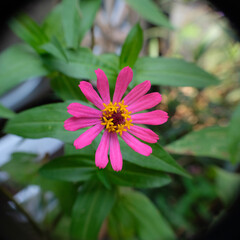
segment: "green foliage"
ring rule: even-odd
[[[133,217],[135,223],[136,229],[140,239],[144,240],[146,239],[153,240],[158,239],[171,240],[175,239],[175,235],[173,231],[167,222],[157,209],[146,196],[138,192],[132,191],[127,191],[122,193],[121,201],[123,202],[125,207]]]
[[[128,4],[144,18],[150,22],[157,25],[165,27],[169,29],[173,29],[173,27],[167,18],[154,2],[151,0],[137,0],[139,1],[131,0],[125,0]]]
[[[86,101],[86,99],[85,97],[78,86],[79,84],[79,80],[67,77],[64,75],[60,74],[56,74],[56,76],[52,77],[51,82],[51,87],[58,96],[63,100],[77,100]]]
[[[15,115],[15,113],[11,110],[5,107],[1,104],[0,105],[0,117],[3,118],[8,118],[6,119],[14,117]]]
[[[116,79],[118,72],[118,68],[110,62],[102,61],[102,58],[94,55],[92,53],[89,49],[85,48],[79,48],[78,50],[74,51],[69,50],[65,52],[68,60],[67,63],[65,60],[54,58],[50,56],[44,58],[45,64],[52,70],[58,71],[70,77],[81,79],[91,79],[96,80],[96,76],[94,70],[101,68],[105,73],[110,81],[110,82]],[[110,55],[114,62],[116,62],[114,55]]]
[[[17,115],[8,122],[5,128],[5,132],[15,134],[21,136],[25,138],[39,138],[48,137],[55,138],[59,139],[63,141],[72,143],[84,130],[80,130],[75,132],[69,132],[65,130],[63,125],[65,120],[71,116],[66,112],[67,107],[71,102],[66,102],[64,103],[60,103],[44,105],[39,107],[34,108],[24,111]]]
[[[18,44],[14,45],[3,52],[0,56],[0,96],[4,93],[14,87],[20,83],[29,79],[29,78],[43,76],[49,73],[44,67],[42,63],[40,58],[28,46],[24,44]]]
[[[23,15],[19,17],[15,19],[14,19],[10,22],[10,26],[14,33],[21,39],[27,43],[34,48],[37,52],[41,53],[42,51],[39,47],[45,43],[48,42],[48,38],[45,34],[41,27],[36,23],[29,17],[25,15]]]
[[[57,58],[67,61],[68,61],[67,57],[63,48],[60,43],[56,37],[52,37],[52,38],[51,42],[49,42],[41,46],[41,48],[47,52],[48,53],[56,57]]]
[[[120,66],[119,68],[121,69],[127,66],[132,67],[133,67],[135,63],[142,48],[143,42],[143,32],[139,24],[136,24],[131,30],[128,35],[122,47],[121,55],[120,56]]]
[[[214,178],[216,186],[216,190],[218,195],[225,205],[228,205],[232,203],[235,199],[239,193],[240,185],[240,175],[236,173],[226,171],[218,167],[212,167],[212,169],[211,169],[214,174]]]
[[[126,147],[126,143],[122,140],[120,138],[120,143],[121,149],[125,149],[122,152],[123,159],[130,162],[142,167],[157,170],[164,171],[181,175],[189,177],[189,174],[179,165],[176,162],[159,144],[149,144],[152,148],[152,153],[151,155],[147,157],[142,155],[140,155],[133,150],[129,147]]]
[[[79,6],[78,5],[78,1],[76,0],[63,0],[62,3],[61,19],[62,21],[63,31],[66,43],[66,46],[69,48],[77,49],[79,42],[79,30],[80,18],[78,10]]]
[[[134,68],[136,72],[135,79],[136,84],[141,82],[145,80],[150,80],[152,84],[158,85],[175,86],[184,86],[201,87],[205,87],[210,85],[214,85],[219,83],[218,79],[214,76],[206,72],[192,63],[187,62],[181,59],[167,58],[161,58],[163,57],[155,58],[143,57],[138,59],[136,63]]]
[[[238,105],[232,116],[229,126],[229,132],[228,136],[227,136],[229,140],[229,144],[228,148],[230,153],[230,159],[232,163],[235,163],[240,162],[240,135],[238,129],[238,128],[240,121],[240,105]]]
[[[106,181],[110,183],[108,187],[113,184],[124,186],[129,186],[141,188],[146,188],[161,187],[170,183],[170,179],[167,175],[162,173],[161,171],[157,171],[143,168],[130,163],[124,163],[124,171],[116,172],[113,171],[109,165],[109,169],[100,170],[95,167],[94,160],[94,155],[82,155],[71,155],[58,158],[52,161],[45,165],[41,168],[40,173],[44,176],[52,179],[68,181],[72,182],[83,181],[88,180],[97,174],[101,174],[100,180]]]
[[[198,131],[191,132],[185,136],[178,140],[166,146],[166,149],[172,153],[178,154],[182,154],[199,156],[203,156],[217,158],[224,160],[228,160],[229,156],[226,141],[228,133],[228,127],[223,127],[213,126],[215,127],[210,127],[202,129]]]
[[[104,220],[108,215],[112,208],[116,199],[116,195],[115,190],[108,190],[99,184],[94,181],[91,181],[86,184],[80,192],[79,192],[73,208],[71,230],[71,235],[73,239],[77,239],[92,240],[97,239],[99,232]]]
[[[30,183],[28,182],[32,182],[36,175],[37,171],[40,166],[40,164],[36,162],[34,162],[36,159],[37,155],[35,154],[20,152],[12,153],[11,160],[2,166],[0,170],[5,171],[10,175],[11,179],[18,183],[25,185]]]
[[[46,177],[58,180],[71,181],[69,182],[85,181],[91,178],[96,171],[96,168],[93,159],[88,156],[80,155],[77,155],[73,156],[64,156],[51,161],[43,166],[40,171],[41,175],[45,176]]]

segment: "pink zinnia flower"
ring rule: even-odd
[[[82,128],[93,126],[80,135],[74,142],[75,149],[81,149],[91,144],[92,142],[103,129],[104,131],[95,155],[95,165],[100,168],[105,168],[108,163],[108,155],[110,147],[110,159],[113,170],[118,171],[122,169],[123,162],[118,137],[118,135],[135,151],[145,156],[149,156],[152,152],[152,148],[148,145],[141,142],[136,137],[148,143],[156,143],[159,139],[158,135],[151,130],[135,125],[138,124],[159,125],[165,123],[168,118],[168,114],[161,110],[155,110],[150,112],[134,114],[137,112],[145,110],[153,107],[160,103],[161,99],[161,95],[157,92],[146,94],[149,90],[151,86],[150,81],[146,81],[136,86],[122,99],[127,88],[133,77],[133,73],[131,67],[125,67],[120,72],[117,78],[113,100],[110,99],[109,85],[108,80],[104,72],[100,69],[96,70],[97,80],[97,87],[100,97],[90,83],[85,81],[81,81],[79,87],[87,99],[96,106],[99,110],[77,103],[71,103],[68,107],[68,112],[73,116],[65,121],[64,126],[67,131],[75,131]]]

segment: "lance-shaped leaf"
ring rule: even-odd
[[[136,152],[126,145],[126,144],[123,140],[119,139],[120,143],[121,149],[125,149],[122,152],[123,159],[130,162],[142,167],[161,171],[173,173],[188,177],[189,177],[189,175],[165,150],[158,144],[149,144],[152,148],[152,154],[149,156],[144,156]]]
[[[35,53],[34,53],[30,47],[24,44],[18,44],[9,48],[2,53],[1,52],[0,59],[0,95],[4,93],[22,82],[28,80],[29,78],[43,76],[48,74],[48,70],[44,67],[39,56]]]
[[[228,148],[226,141],[228,134],[228,127],[223,127],[213,126],[215,127],[210,127],[202,129],[198,131],[191,132],[185,136],[178,140],[166,146],[166,150],[172,153],[179,154],[193,155],[217,158],[224,160],[229,159]]]
[[[211,85],[219,84],[219,80],[214,76],[200,68],[193,63],[187,62],[181,59],[167,58],[160,58],[162,57],[156,58],[144,57],[139,59],[138,59],[135,65],[135,70],[136,74],[134,78],[137,84],[142,82],[146,80],[150,80],[152,84],[158,85],[175,86],[184,86],[201,87],[205,87]]]
[[[40,26],[29,17],[25,15],[23,15],[19,17],[15,19],[14,19],[10,22],[10,26],[14,33],[21,39],[27,43],[34,48],[37,52],[41,53],[44,51],[39,47],[50,40],[49,39]]]
[[[232,163],[236,163],[240,161],[240,135],[238,129],[238,128],[240,121],[240,105],[239,105],[234,112],[231,119],[229,126],[229,133],[228,137],[229,143],[229,147],[228,147],[230,154],[230,159]]]
[[[144,168],[131,163],[125,161],[123,164],[123,170],[118,172],[111,171],[105,172],[110,180],[110,182],[112,182],[116,184],[124,186],[128,186],[140,188],[148,188],[161,187],[166,185],[170,183],[171,181],[170,177],[162,172]]]
[[[60,74],[57,74],[56,76],[51,79],[51,86],[52,88],[59,97],[63,100],[72,100],[76,99],[79,100],[86,101],[86,99],[85,97],[78,86],[80,81],[76,79],[70,78]]]
[[[135,225],[140,239],[143,240],[147,239],[152,240],[156,240],[160,239],[169,240],[175,239],[175,235],[168,223],[160,213],[157,209],[146,196],[141,193],[133,191],[127,191],[122,194],[122,200],[124,204],[126,209],[130,212],[133,217],[135,221]]]
[[[8,118],[6,119],[11,118],[15,116],[15,113],[11,110],[5,107],[1,104],[0,105],[0,118]]]
[[[8,122],[5,128],[5,132],[15,134],[21,136],[25,138],[42,138],[47,137],[56,138],[65,142],[73,143],[73,142],[84,130],[80,130],[73,132],[68,131],[64,129],[64,121],[72,116],[67,113],[67,107],[70,103],[69,101],[64,103],[58,103],[45,105],[27,110],[20,113],[10,120]],[[83,104],[87,104],[82,102],[81,102]]]
[[[91,155],[84,155],[82,154],[65,156],[57,158],[44,165],[40,170],[40,174],[46,177],[53,179],[73,182],[84,181],[90,179],[94,174],[98,174],[101,180],[105,180],[110,183],[109,188],[111,188],[110,184],[116,184],[122,186],[129,186],[141,188],[146,188],[161,187],[167,185],[171,181],[170,177],[163,173],[164,172],[143,168],[138,166],[127,162],[124,162],[123,170],[119,172],[116,172],[111,169],[111,167],[105,169],[99,170],[95,165],[95,161],[94,157],[95,151],[93,151]]]
[[[62,22],[63,30],[67,47],[70,48],[76,49],[78,47],[79,41],[79,29],[80,21],[78,1],[76,0],[63,0],[62,5]]]
[[[70,77],[81,79],[85,79],[96,80],[96,75],[94,71],[99,68],[103,70],[111,83],[115,80],[118,74],[118,65],[115,65],[115,63],[118,63],[118,59],[116,55],[109,55],[97,56],[93,55],[89,49],[85,48],[81,48],[73,52],[70,50],[66,51],[68,62],[61,59],[57,59],[53,57],[49,56],[44,58],[45,63],[50,69],[54,71],[58,71]],[[106,59],[110,59],[111,57],[111,61],[107,61]]]
[[[46,177],[54,179],[59,180],[74,182],[83,181],[87,180],[92,177],[96,170],[93,157],[85,155],[75,155],[73,156],[66,156],[60,157],[51,161],[43,166],[40,170],[40,174]]]
[[[71,234],[72,238],[75,239],[94,240],[98,239],[98,235],[103,222],[108,215],[112,208],[114,204],[116,197],[115,190],[108,190],[100,184],[93,182],[88,182],[83,189],[79,193],[75,202],[73,209],[72,215]]]
[[[136,24],[131,30],[128,35],[122,47],[122,49],[120,57],[120,69],[124,68],[126,66],[133,67],[135,63],[142,48],[143,42],[143,32],[139,24]]]
[[[154,2],[151,0],[137,0],[139,1],[133,0],[125,0],[130,6],[144,18],[150,22],[157,25],[165,27],[171,29],[173,29],[173,27],[167,18]]]

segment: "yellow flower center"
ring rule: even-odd
[[[108,105],[104,103],[103,104],[105,108],[102,111],[102,118],[101,116],[102,125],[105,125],[105,127],[108,131],[109,132],[118,133],[121,137],[123,131],[127,131],[132,125],[133,127],[131,116],[130,117],[131,112],[130,112],[126,109],[128,106],[124,104],[124,100],[120,101],[122,102],[114,103],[114,105],[111,101]]]

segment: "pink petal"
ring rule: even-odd
[[[116,102],[120,102],[123,95],[127,89],[127,88],[133,77],[133,72],[131,68],[129,67],[124,67],[120,72],[117,78],[116,83],[115,90],[113,98],[113,103]]]
[[[167,122],[168,118],[168,113],[161,110],[155,110],[155,111],[144,113],[142,113],[131,115],[132,121],[132,123],[141,124],[155,125],[159,125],[164,123]]]
[[[144,141],[148,142],[149,143],[156,143],[158,141],[159,137],[157,134],[152,131],[153,130],[147,129],[139,126],[133,125],[135,126],[131,126],[131,128],[127,131],[130,133]]]
[[[152,152],[152,148],[146,144],[143,143],[138,140],[130,134],[126,132],[123,132],[121,137],[122,137],[125,142],[135,151],[145,156],[149,156]]]
[[[97,136],[104,128],[104,126],[100,124],[98,124],[87,130],[82,134],[74,141],[74,145],[76,149],[81,149],[91,144],[92,142]]]
[[[105,130],[102,137],[99,145],[96,152],[95,157],[95,163],[97,167],[101,168],[105,168],[107,166],[108,162],[108,155],[109,145],[110,135],[108,131],[106,130]]]
[[[90,117],[100,118],[101,114],[102,115],[101,111],[98,110],[90,107],[88,106],[83,105],[79,103],[72,103],[66,108],[68,109],[68,113],[74,116],[75,117],[82,118],[87,117],[92,118]]]
[[[99,69],[95,70],[95,71],[97,78],[97,88],[101,96],[104,103],[108,104],[110,101],[110,100],[109,83],[107,78],[103,70]]]
[[[103,102],[102,100],[94,89],[92,85],[93,84],[89,84],[91,83],[85,81],[81,81],[79,85],[80,88],[83,93],[87,99],[100,109],[104,109]]]
[[[122,154],[121,153],[119,141],[116,133],[112,133],[110,137],[110,159],[112,167],[114,171],[121,171],[122,169],[123,162],[122,158]]]
[[[64,122],[64,128],[69,131],[75,131],[79,129],[87,127],[92,126],[98,123],[101,123],[101,120],[98,118],[80,118],[72,117],[68,119]]]
[[[143,96],[136,101],[128,107],[128,112],[129,110],[132,114],[133,113],[145,110],[153,107],[160,103],[162,99],[161,94],[157,92],[155,92]]]
[[[151,82],[147,80],[148,81],[145,81],[141,83],[136,86],[125,96],[123,100],[126,105],[129,105],[133,103],[139,99],[141,97],[148,92],[151,86]]]

